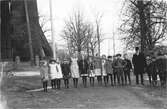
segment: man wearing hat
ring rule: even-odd
[[[132,61],[134,68],[134,73],[136,77],[136,83],[138,86],[139,82],[139,75],[141,79],[141,84],[144,85],[143,73],[144,73],[146,66],[146,61],[145,57],[143,53],[140,53],[139,48],[140,47],[136,47],[135,50],[135,54],[133,56]]]

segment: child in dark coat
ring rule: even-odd
[[[124,84],[124,76],[123,78],[124,72],[123,70],[124,66],[124,62],[122,58],[121,60],[121,54],[117,54],[117,59],[115,60],[113,65],[115,69],[116,74],[117,72],[117,77],[118,83],[120,86],[120,81],[123,86]]]
[[[113,87],[113,65],[112,56],[108,56],[108,58],[106,64],[106,70],[108,77],[107,79],[110,79],[108,78],[110,77],[111,84]],[[107,81],[108,84],[108,80],[107,80]]]
[[[63,75],[64,82],[65,88],[69,88],[69,78],[71,77],[70,66],[70,62],[68,60],[64,60],[64,61],[61,66]]]
[[[146,71],[148,75],[149,81],[150,86],[152,83],[151,77],[152,69],[152,63],[151,65],[152,61],[151,56],[147,55],[149,56],[146,56],[146,65],[147,63]]]
[[[129,86],[131,83],[131,78],[130,71],[132,70],[132,66],[131,62],[128,58],[127,56],[129,55],[125,54],[124,55],[124,74],[125,84],[127,84],[127,78],[129,82]]]
[[[148,67],[148,71],[150,74],[152,79],[151,80],[151,85],[156,86],[157,84],[157,77],[158,71],[157,73],[158,70],[157,69],[156,58],[154,57],[153,56],[151,62]]]
[[[94,62],[92,57],[89,57],[88,66],[89,66],[88,69],[89,69],[88,72],[89,72],[90,84],[92,86],[94,86],[95,72],[94,70],[95,68]]]
[[[48,74],[49,70],[48,66],[47,61],[43,61],[45,60],[41,61],[40,62],[40,66],[39,70],[40,68],[40,73],[43,86],[44,90],[44,92],[47,92],[47,88],[49,79],[49,72]]]

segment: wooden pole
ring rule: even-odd
[[[1,36],[2,38],[1,34],[0,35],[0,62],[1,60]],[[1,33],[1,16],[0,18],[0,33]],[[2,14],[0,9],[0,16]],[[1,7],[1,3],[0,1],[0,5]]]
[[[52,0],[49,0],[50,10],[50,15],[51,25],[51,29],[52,43],[52,48],[53,54],[53,58],[56,59],[56,47],[55,40],[54,35],[55,37],[54,30],[54,26],[53,17],[52,4]]]
[[[110,44],[110,39],[108,39],[108,57],[110,53],[110,45],[109,42]]]
[[[113,31],[113,57],[115,54],[115,33]]]
[[[32,44],[32,39],[30,26],[29,15],[28,11],[27,0],[24,0],[25,9],[26,17],[27,27],[28,35],[29,43],[30,57],[31,65],[33,65],[34,61],[34,56]]]

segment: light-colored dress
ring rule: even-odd
[[[63,76],[61,66],[59,63],[56,63],[56,79],[60,79],[64,77]]]
[[[49,64],[49,71],[50,69],[49,74],[50,72],[50,78],[51,80],[56,79],[56,63],[52,64]]]
[[[98,58],[95,58],[94,63],[95,63],[95,67],[94,71],[96,76],[101,76],[101,62],[100,58],[96,57]]]
[[[89,78],[90,77],[95,77],[96,75],[95,76],[95,71],[94,70],[90,70]]]
[[[103,76],[107,76],[106,67],[106,60],[102,60],[102,74]]]
[[[71,70],[71,74],[72,78],[79,78],[80,77],[79,72],[78,62],[78,58],[71,58],[71,67],[70,65]]]

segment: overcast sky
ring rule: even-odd
[[[102,27],[102,31],[105,35],[106,38],[112,38],[112,34],[114,30],[116,34],[115,37],[116,41],[116,53],[121,52],[122,52],[123,45],[119,40],[119,34],[117,34],[117,27],[119,26],[120,22],[120,18],[121,10],[123,3],[124,0],[52,0],[53,4],[52,3],[53,10],[54,22],[55,28],[54,26],[55,32],[56,42],[59,46],[60,45],[65,41],[60,40],[62,39],[60,36],[62,30],[64,26],[64,20],[69,18],[74,12],[76,10],[81,10],[85,17],[91,21],[94,21],[96,14],[99,13],[103,14],[102,22],[101,23]],[[39,14],[42,15],[43,15],[49,18],[50,14],[49,13],[49,0],[38,0],[38,4]],[[108,50],[110,55],[113,53],[112,39],[106,39],[102,44],[102,54],[104,54],[108,55]]]

